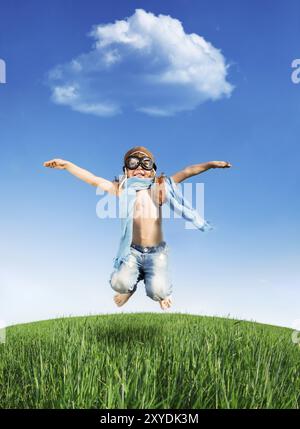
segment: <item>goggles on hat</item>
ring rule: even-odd
[[[128,169],[133,170],[137,169],[139,165],[141,165],[143,169],[150,171],[154,168],[156,171],[156,165],[154,161],[149,157],[145,156],[141,158],[136,156],[129,156],[125,161],[125,165]]]

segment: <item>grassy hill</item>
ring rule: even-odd
[[[0,344],[0,408],[219,408],[300,408],[300,348],[292,342],[290,329],[220,318],[195,316],[186,314],[133,313],[59,319],[14,326],[7,329],[7,344]]]

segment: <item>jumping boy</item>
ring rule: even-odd
[[[69,161],[58,159],[53,159],[43,163],[45,167],[64,169],[80,179],[107,192],[120,198],[121,208],[125,214],[122,220],[122,233],[118,253],[114,261],[114,268],[109,281],[111,286],[117,293],[114,297],[115,304],[120,307],[126,303],[136,290],[138,281],[144,280],[147,296],[154,300],[159,302],[161,309],[165,310],[171,306],[172,283],[170,277],[168,263],[169,246],[164,240],[162,230],[162,205],[166,202],[176,211],[180,212],[186,220],[192,221],[197,228],[203,231],[211,229],[210,225],[194,210],[178,191],[176,184],[212,168],[226,168],[231,167],[230,163],[223,161],[212,161],[189,166],[169,177],[162,174],[156,178],[156,166],[153,154],[146,148],[142,146],[137,146],[127,151],[124,157],[123,177],[119,180],[110,181],[95,175]]]

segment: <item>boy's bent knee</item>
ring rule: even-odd
[[[146,295],[150,298],[155,301],[160,301],[167,298],[171,295],[172,291],[172,289],[171,284],[170,286],[162,288],[153,287],[149,288],[149,286],[146,290]]]
[[[134,283],[126,276],[125,275],[121,276],[118,272],[114,272],[111,276],[110,280],[110,284],[112,288],[113,289],[117,292],[122,293],[127,293],[131,292],[136,289],[135,288],[135,283]]]

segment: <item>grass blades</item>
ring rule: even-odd
[[[7,329],[6,344],[0,344],[0,408],[98,408],[102,409],[187,408],[193,409],[216,408],[300,408],[300,348],[291,342],[291,329],[219,318],[170,313],[121,313],[109,315],[59,319],[14,326]]]

